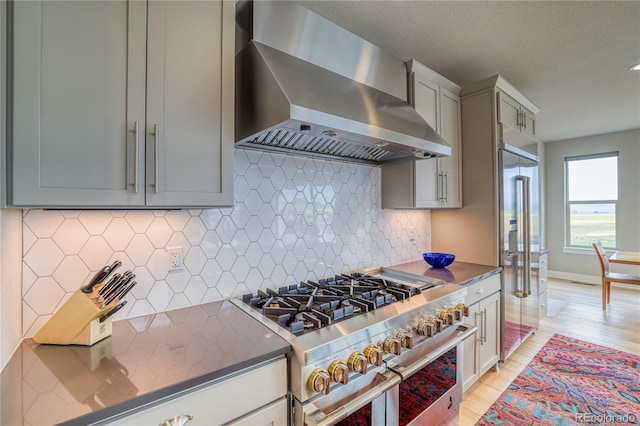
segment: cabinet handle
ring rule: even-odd
[[[482,294],[484,292],[483,288],[479,288],[476,290],[476,294]]]
[[[448,172],[445,172],[443,176],[444,178],[444,188],[443,192],[444,202],[448,202]]]
[[[161,423],[157,426],[183,426],[194,418],[190,415],[176,415],[174,416],[166,419]]]
[[[523,121],[522,127],[526,129],[527,128],[526,117],[526,112],[522,112],[523,118],[522,122]]]
[[[483,343],[486,343],[487,329],[487,323],[486,319],[487,313],[486,308],[485,308],[482,313],[483,313],[483,319],[482,323],[483,329]]]
[[[159,124],[154,124],[154,126],[152,134],[154,137],[154,188],[153,192],[158,193],[159,184],[158,167],[158,156],[159,158],[158,150],[159,128]]]
[[[134,126],[134,157],[133,170],[134,178],[133,187],[134,193],[138,193],[138,167],[139,135],[139,121],[135,121]]]
[[[478,315],[480,315],[480,326],[478,329],[478,333],[479,333],[477,341],[480,341],[478,342],[482,343],[482,320],[481,313],[479,312],[474,312],[475,325],[476,324],[478,324]]]

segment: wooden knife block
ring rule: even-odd
[[[112,320],[110,317],[100,324],[100,318],[114,306],[112,304],[102,309],[91,300],[95,293],[84,293],[78,289],[53,315],[36,334],[33,338],[35,342],[43,344],[74,345],[81,345],[90,346],[112,334]]]

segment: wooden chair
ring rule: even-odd
[[[606,311],[606,305],[610,303],[610,297],[611,283],[613,282],[640,285],[640,276],[635,275],[612,272],[609,271],[609,260],[603,247],[599,240],[593,243],[593,245],[600,262],[602,281],[602,309]]]

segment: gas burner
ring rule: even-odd
[[[335,322],[371,311],[395,302],[407,299],[420,293],[421,289],[384,278],[357,272],[342,274],[314,281],[301,282],[300,284],[281,287],[276,290],[259,291],[256,295],[248,294],[242,296],[243,301],[294,334],[299,334],[331,325]]]

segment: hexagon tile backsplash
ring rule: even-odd
[[[381,210],[380,205],[380,168],[371,166],[246,150],[235,150],[235,204],[234,208],[173,210],[63,210],[59,211],[25,210],[23,221],[23,332],[26,338],[32,336],[68,297],[106,264],[118,259],[124,262],[121,271],[132,269],[138,283],[127,297],[129,302],[114,318],[132,317],[232,297],[270,287],[291,284],[367,266],[387,265],[416,259],[430,247],[430,212],[426,210]],[[169,272],[169,258],[166,248],[182,247],[183,270]],[[415,238],[411,241],[407,229],[415,227]]]

